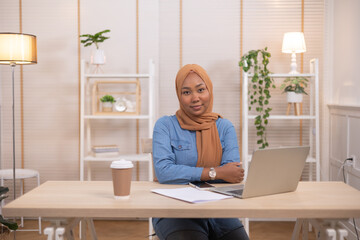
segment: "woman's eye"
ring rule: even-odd
[[[190,93],[190,91],[183,91],[182,94],[185,95],[189,95]]]
[[[200,93],[205,91],[205,88],[201,88],[197,90],[199,91],[197,92],[201,92]]]

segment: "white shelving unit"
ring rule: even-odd
[[[149,180],[153,180],[153,175],[151,158],[151,154],[128,154],[115,157],[94,157],[91,153],[91,122],[103,119],[114,120],[148,120],[148,137],[151,138],[155,119],[154,120],[155,114],[154,113],[155,109],[154,92],[154,78],[155,68],[153,60],[149,60],[149,73],[145,74],[90,74],[86,73],[87,66],[85,61],[81,60],[81,92],[80,135],[80,180],[83,181],[85,174],[85,163],[87,163],[87,180],[91,180],[91,162],[103,162],[124,159],[133,161],[148,162],[149,167],[148,168]],[[142,115],[92,115],[89,103],[86,102],[91,99],[90,92],[90,86],[92,82],[91,79],[101,80],[105,79],[107,81],[123,79],[126,78],[144,78],[149,80],[148,89],[148,97],[147,101],[142,101],[148,104],[148,114]]]
[[[308,163],[316,163],[316,181],[320,181],[320,152],[319,111],[319,66],[318,59],[312,59],[310,62],[310,73],[300,74],[270,74],[269,76],[276,78],[299,77],[307,77],[309,80],[310,90],[309,94],[310,98],[309,115],[294,116],[288,115],[270,115],[269,120],[303,120],[310,121],[309,128],[309,138],[310,152],[307,161]],[[242,100],[243,104],[242,109],[243,109],[242,116],[242,158],[246,177],[247,175],[248,167],[251,160],[251,155],[249,155],[249,149],[248,145],[249,137],[249,120],[255,119],[256,115],[249,115],[248,108],[248,85],[249,81],[253,75],[245,72],[243,72],[243,85]],[[309,180],[312,181],[312,171],[313,173],[312,165],[310,164],[310,169]],[[315,124],[315,137],[313,136],[312,131]],[[314,149],[316,153],[313,155]],[[314,148],[314,142],[315,144],[315,150]]]

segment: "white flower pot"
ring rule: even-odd
[[[96,49],[93,53],[91,57],[91,63],[93,64],[100,65],[105,64],[105,60],[106,60],[104,52],[104,50]]]
[[[287,92],[287,102],[290,103],[301,103],[303,100],[303,95],[298,93],[292,92]]]
[[[111,102],[102,102],[102,111],[105,112],[112,112],[113,110],[113,103]]]

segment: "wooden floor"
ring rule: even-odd
[[[98,220],[94,221],[96,232],[99,240],[138,240],[145,240],[148,236],[148,221],[137,220],[129,221],[122,221]],[[250,223],[250,240],[287,240],[291,239],[291,235],[294,227],[294,222],[277,222],[279,221],[265,222],[254,221]],[[45,240],[47,239],[45,235],[41,235],[37,232],[31,231],[16,231],[16,240]],[[25,227],[19,229],[37,228],[37,221],[33,220],[25,220]],[[314,233],[310,231],[309,236],[309,240],[315,239]],[[43,229],[49,225],[47,222],[43,221]],[[76,239],[78,239],[78,233],[76,230]],[[14,239],[11,235],[9,239]],[[89,236],[87,239],[91,239]]]

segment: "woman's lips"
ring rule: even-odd
[[[196,111],[200,110],[202,106],[203,105],[197,105],[195,106],[191,106],[192,109]]]

